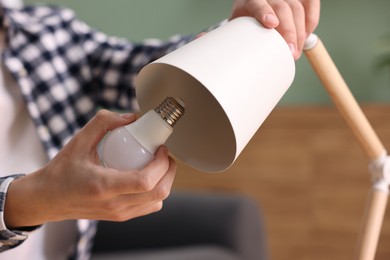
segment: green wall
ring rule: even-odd
[[[321,19],[320,24],[316,32],[321,38],[355,96],[361,102],[390,102],[390,70],[376,69],[375,63],[384,52],[384,48],[380,43],[384,37],[390,33],[390,0],[323,0],[321,8]],[[178,33],[195,33],[227,17],[230,13],[232,0],[97,0],[91,1],[67,0],[26,0],[25,3],[46,3],[57,4],[69,7],[75,10],[79,17],[91,25],[109,34],[128,38],[136,41],[152,37],[165,39],[171,35]],[[312,71],[306,60],[303,56],[297,63],[296,77],[293,84],[281,101],[281,104],[295,105],[300,104],[315,104],[330,103],[329,99],[322,86]]]

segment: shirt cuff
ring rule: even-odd
[[[4,217],[4,209],[6,197],[9,186],[12,181],[25,175],[23,174],[16,174],[0,178],[0,252],[4,251],[8,249],[13,248],[19,245],[25,241],[28,237],[28,233],[35,230],[41,226],[29,227],[25,227],[18,229],[13,230],[9,230],[5,224]]]

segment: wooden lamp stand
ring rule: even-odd
[[[372,175],[372,185],[367,204],[361,232],[356,250],[355,260],[370,260],[374,259],[387,202],[390,180],[390,159],[383,145],[352,94],[320,39],[315,34],[311,34],[305,42],[304,52],[314,70],[330,96],[338,110],[349,126],[368,157],[371,161],[370,168]]]

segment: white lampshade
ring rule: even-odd
[[[187,164],[201,171],[208,172],[220,172],[230,167],[292,83],[295,73],[295,64],[289,48],[285,41],[277,31],[265,28],[253,18],[247,17],[242,17],[233,20],[159,59],[145,66],[141,71],[136,80],[136,93],[141,112],[145,112],[155,107],[166,97],[170,96],[182,99],[185,103],[185,114],[175,127],[174,131],[166,144],[172,153]]]

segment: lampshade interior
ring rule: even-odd
[[[236,138],[231,124],[226,114],[216,99],[203,85],[203,84],[187,73],[176,67],[162,63],[152,63],[143,68],[138,76],[136,93],[138,102],[142,113],[144,113],[155,107],[168,96],[179,98],[185,103],[185,113],[175,127],[173,133],[166,143],[171,152],[181,160],[192,167],[205,172],[219,172],[224,170],[232,164],[236,156]]]

